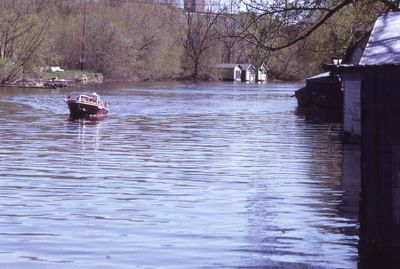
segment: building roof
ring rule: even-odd
[[[255,69],[253,65],[251,64],[240,64],[240,65],[243,70],[247,70],[247,69],[251,68]]]
[[[217,63],[216,68],[227,68],[232,69],[238,67],[240,67],[239,64],[238,64],[222,63],[220,64],[218,64]]]
[[[308,78],[306,79],[308,80],[317,79],[321,78],[330,77],[330,72],[323,72],[325,73],[321,73]]]
[[[359,65],[371,65],[394,64],[400,64],[400,12],[391,12],[380,16],[375,23],[366,47],[360,61]]]
[[[263,63],[261,64],[257,64],[253,66],[257,69],[264,69],[268,70],[267,66]]]

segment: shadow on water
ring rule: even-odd
[[[359,143],[347,143],[344,139],[342,123],[342,113],[337,110],[333,110],[309,108],[297,108],[295,114],[299,117],[304,118],[305,122],[310,126],[320,126],[327,129],[323,136],[319,137],[319,141],[328,145],[334,142],[337,142],[338,150],[342,156],[339,155],[339,162],[341,162],[341,173],[338,174],[338,180],[332,182],[332,189],[337,191],[337,198],[326,199],[325,203],[332,203],[332,200],[337,199],[337,205],[336,209],[338,215],[347,220],[347,224],[342,227],[338,227],[341,233],[345,234],[351,238],[355,238],[359,239],[359,212],[361,184],[361,151]],[[319,163],[310,171],[320,171],[320,175],[326,177],[334,173],[328,172],[333,167],[328,166],[321,168],[321,162],[323,155],[318,156]],[[310,146],[314,143],[312,139]],[[330,216],[332,219],[336,216]],[[327,156],[331,155],[328,152]],[[359,254],[358,259],[361,259]]]
[[[362,152],[359,140],[359,142],[343,143],[343,173],[342,177],[343,198],[343,202],[340,209],[344,216],[349,217],[359,215],[358,219],[360,224],[358,248],[358,268],[361,269],[400,268],[400,249],[397,247],[390,247],[382,245],[376,241],[376,237],[377,229],[384,230],[380,237],[390,237],[395,236],[390,228],[381,223],[382,227],[378,228],[370,224],[366,218],[365,213],[367,209],[367,199],[361,200],[362,172],[361,166]]]
[[[382,230],[379,237],[381,241],[383,237],[394,237],[393,231],[390,226],[386,226],[382,221],[377,220],[378,226],[371,225],[365,214],[371,207],[368,210],[368,199],[361,199],[362,195],[362,174],[363,176],[361,161],[363,157],[360,141],[348,143],[343,143],[342,185],[344,191],[340,210],[344,216],[350,218],[358,215],[358,219],[360,226],[359,232],[358,253],[358,269],[400,268],[400,248],[384,246],[376,241],[378,230]]]
[[[381,228],[374,227],[368,221],[364,215],[368,201],[361,199],[362,195],[362,168],[361,161],[363,157],[360,140],[355,140],[350,142],[343,142],[342,174],[341,187],[343,191],[342,198],[339,208],[342,216],[351,219],[357,218],[360,226],[358,233],[359,238],[358,245],[358,269],[400,268],[400,248],[386,247],[375,241],[376,229],[384,229],[383,236],[389,237],[394,236],[390,227],[384,228],[383,223]],[[353,232],[351,228],[347,232],[343,230],[344,233]]]
[[[343,132],[342,121],[343,119],[342,112],[337,109],[331,109],[323,108],[325,109],[313,108],[303,108],[297,107],[295,111],[296,115],[305,119],[306,124],[317,125],[323,125],[328,124],[328,136],[333,137],[338,137],[341,143],[345,143],[345,137]]]
[[[329,109],[307,108],[300,108],[298,107],[295,112],[297,116],[301,116],[304,117],[307,123],[341,123],[342,121],[342,112],[337,110],[338,109]]]

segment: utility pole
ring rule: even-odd
[[[82,32],[82,54],[80,59],[80,63],[81,71],[83,71],[85,62],[86,62],[85,57],[85,43],[86,25],[87,8],[87,4],[86,0],[83,0],[83,15]]]

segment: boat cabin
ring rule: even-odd
[[[79,101],[83,102],[96,103],[97,103],[97,100],[94,98],[88,96],[82,95],[79,97]]]
[[[97,93],[93,92],[94,93],[87,94],[83,94],[79,95],[79,96],[77,100],[81,102],[88,103],[92,103],[97,104],[101,102],[100,97]]]

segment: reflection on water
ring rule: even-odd
[[[347,143],[343,145],[343,163],[342,188],[344,192],[343,195],[343,201],[341,210],[346,216],[351,217],[357,215],[359,210],[359,202],[361,187],[361,152],[359,143],[347,144]]]
[[[70,89],[39,91],[0,91],[0,176],[2,184],[0,191],[0,266],[6,268],[263,268],[275,267],[298,268],[355,268],[357,264],[358,221],[357,212],[343,180],[343,151],[339,123],[320,121],[309,122],[304,116],[296,113],[296,100],[290,97],[300,85],[288,84],[254,85],[232,84],[165,84],[103,85],[95,91],[110,100],[113,106],[108,119],[99,122],[81,121],[68,121],[68,111],[62,99]]]
[[[303,108],[297,107],[296,110],[296,114],[305,118],[308,123],[341,123],[343,118],[342,113],[340,110],[336,109],[331,109],[323,108],[325,109],[315,108]]]

